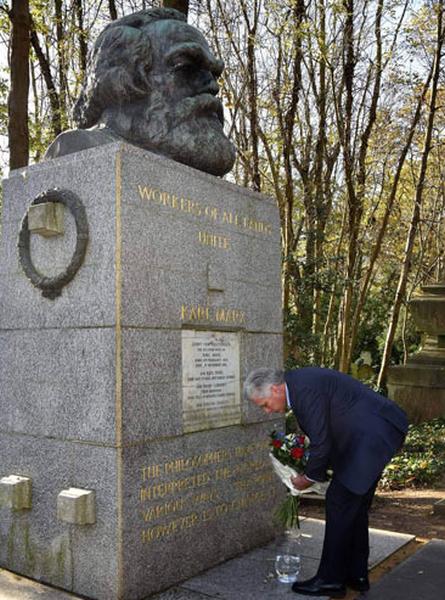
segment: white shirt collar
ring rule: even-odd
[[[286,382],[285,384],[284,383],[285,387],[286,401],[287,407],[290,411],[291,407],[292,409],[290,401],[288,388]]]

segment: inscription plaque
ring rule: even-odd
[[[224,332],[189,330],[182,330],[182,374],[183,396],[183,415],[184,433],[237,424],[241,423],[240,367],[238,334],[231,332]]]

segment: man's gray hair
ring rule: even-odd
[[[280,385],[285,383],[284,376],[284,371],[282,370],[267,368],[259,368],[250,372],[244,383],[243,390],[244,396],[247,400],[251,400],[254,398],[263,398],[269,395],[270,387],[272,385]]]
[[[96,125],[105,109],[111,106],[117,106],[138,100],[146,96],[150,92],[147,76],[151,66],[151,45],[149,35],[142,29],[154,21],[171,19],[186,22],[186,16],[175,9],[163,8],[143,10],[111,22],[98,36],[91,55],[91,63],[78,100],[74,108],[74,119],[80,129],[85,129]]]

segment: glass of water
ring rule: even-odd
[[[275,570],[277,574],[279,581],[285,583],[292,583],[296,581],[300,570],[300,556],[293,555],[287,554],[277,554],[275,561]]]

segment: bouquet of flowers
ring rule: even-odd
[[[306,493],[317,493],[324,494],[328,483],[317,483],[304,490],[297,490],[293,485],[290,478],[303,473],[309,458],[309,439],[304,435],[299,435],[294,433],[286,434],[273,430],[270,435],[270,456],[274,470],[288,489],[288,494],[282,505],[278,508],[275,514],[278,521],[286,528],[300,527],[299,516],[299,511],[300,495]]]
[[[288,489],[288,494],[282,505],[276,511],[275,516],[280,523],[286,528],[300,527],[299,516],[299,507],[301,491],[296,489],[291,482],[291,477],[303,472],[309,456],[308,446],[310,441],[303,435],[298,435],[294,433],[286,434],[273,430],[270,435],[270,456],[274,470]]]

